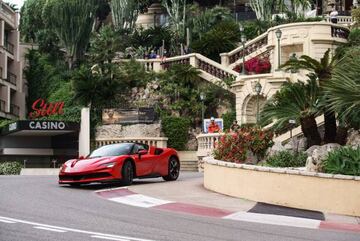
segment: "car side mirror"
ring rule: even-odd
[[[141,156],[141,155],[145,155],[149,152],[146,150],[141,150],[137,153]]]

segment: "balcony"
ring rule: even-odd
[[[7,73],[7,77],[6,81],[16,86],[17,80],[17,76],[14,74],[10,72]]]
[[[16,27],[16,15],[15,13],[7,4],[0,2],[0,18],[3,19],[14,27]]]
[[[6,106],[6,104],[4,100],[0,100],[0,112],[5,112]]]
[[[19,117],[20,111],[20,107],[14,104],[10,104],[10,113],[14,115],[15,116]]]
[[[5,41],[5,48],[9,53],[13,55],[14,53],[14,45],[10,43],[7,41]]]

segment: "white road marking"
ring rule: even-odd
[[[128,189],[128,186],[123,186],[125,187],[111,188],[103,189],[94,191],[95,193],[100,192],[110,191],[122,189]]]
[[[132,240],[126,239],[120,239],[109,237],[103,236],[93,235],[90,237],[94,238],[103,239],[109,240],[124,241],[130,241]]]
[[[77,229],[70,228],[57,226],[50,225],[34,222],[27,221],[25,220],[17,219],[1,216],[0,215],[0,219],[7,221],[16,222],[30,225],[35,226],[40,226],[54,229],[58,229],[71,232],[86,234],[90,235],[103,236],[115,238],[128,240],[133,241],[153,241],[155,240],[143,239],[137,238],[124,236],[108,234],[96,232],[89,231]]]
[[[146,208],[149,208],[155,206],[171,203],[174,203],[171,201],[169,201],[155,198],[139,194],[133,194],[125,196],[124,196],[107,199],[109,200],[120,203],[128,205]]]
[[[2,219],[0,219],[0,222],[11,224],[17,223],[16,222]]]
[[[68,231],[56,229],[46,227],[36,226],[34,228],[39,229],[55,232],[60,232],[63,233]]]
[[[318,229],[319,226],[321,221],[319,220],[302,218],[285,216],[278,215],[264,214],[244,212],[237,212],[224,217],[222,218],[227,219],[249,222],[253,222],[267,224],[296,227],[305,228]]]

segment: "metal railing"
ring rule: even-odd
[[[17,76],[14,74],[10,72],[7,73],[7,77],[6,81],[16,86],[17,80]]]
[[[15,116],[19,117],[20,111],[20,107],[14,104],[10,104],[10,113],[14,115]]]
[[[7,41],[5,41],[5,48],[10,54],[14,54],[14,45]]]

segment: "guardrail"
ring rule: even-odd
[[[168,138],[164,137],[129,137],[125,138],[113,138],[109,139],[109,138],[104,139],[100,138],[95,140],[95,144],[96,148],[106,145],[113,144],[128,142],[139,143],[141,143],[156,147],[163,148],[167,147],[167,142]]]
[[[352,16],[337,16],[337,22],[338,20],[337,24],[349,25],[353,23],[353,19]],[[325,21],[330,23],[331,21],[330,16],[325,16],[325,20],[324,18]]]
[[[17,76],[14,74],[10,72],[7,73],[7,77],[6,81],[16,86],[17,82],[16,84],[17,80]]]
[[[7,41],[5,43],[5,48],[10,54],[14,54],[14,45]]]

